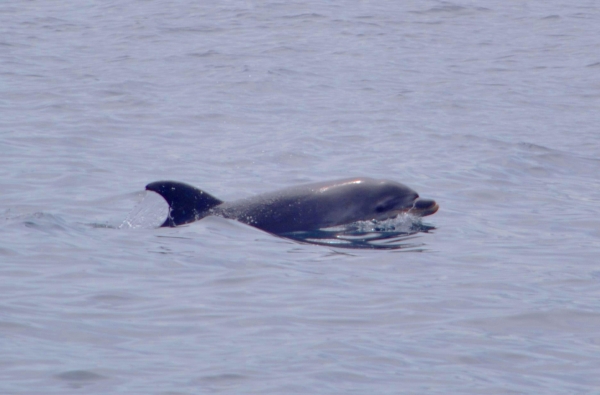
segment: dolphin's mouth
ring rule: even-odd
[[[417,198],[413,204],[413,207],[408,210],[408,213],[418,216],[422,217],[426,216],[431,215],[437,212],[440,206],[433,200],[429,199]]]

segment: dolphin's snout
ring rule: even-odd
[[[408,211],[411,213],[420,216],[426,216],[431,215],[438,211],[439,206],[434,200],[428,199],[419,198],[415,200],[412,208]]]

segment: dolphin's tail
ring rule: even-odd
[[[162,196],[168,203],[170,210],[167,218],[161,227],[173,227],[195,221],[209,215],[209,210],[223,203],[222,201],[201,190],[189,185],[180,182],[170,181],[157,181],[147,185],[146,190],[155,192]]]

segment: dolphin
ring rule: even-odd
[[[291,187],[276,191],[230,202],[224,202],[205,192],[190,185],[174,181],[159,181],[148,184],[145,189],[157,193],[165,199],[169,206],[169,215],[160,227],[173,227],[193,222],[212,215],[236,220],[273,234],[281,234],[300,231],[310,231],[368,220],[383,220],[395,217],[402,213],[408,213],[418,216],[425,216],[433,214],[440,208],[434,200],[420,198],[415,191],[398,182],[362,177],[314,183]]]

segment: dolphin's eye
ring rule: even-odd
[[[394,202],[392,201],[385,201],[387,202],[380,203],[375,207],[375,211],[378,213],[380,213],[388,211],[392,209],[394,205]]]

